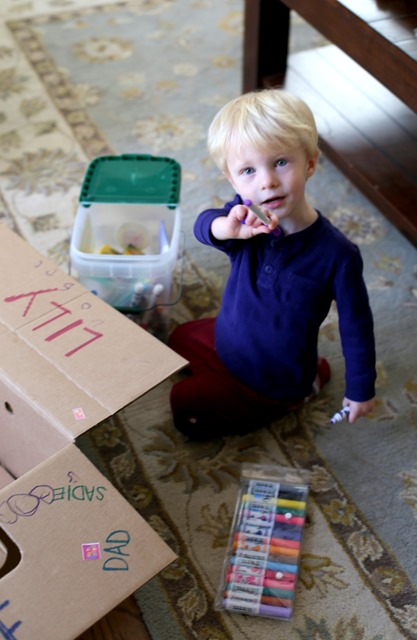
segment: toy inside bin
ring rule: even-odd
[[[181,174],[180,165],[172,158],[129,154],[118,156],[104,156],[96,158],[87,170],[81,190],[80,199],[71,240],[70,255],[71,267],[81,284],[117,309],[132,316],[140,324],[159,337],[164,337],[167,326],[169,308],[171,303],[172,278],[179,257],[180,219],[179,199]]]

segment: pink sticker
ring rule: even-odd
[[[82,408],[75,408],[74,410],[73,408],[73,413],[74,417],[76,420],[80,420],[85,419],[85,414]]]
[[[97,560],[101,558],[100,543],[83,543],[82,546],[82,554],[83,560]]]

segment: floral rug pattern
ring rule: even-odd
[[[415,331],[417,311],[417,252],[339,172],[322,156],[318,170],[308,187],[310,201],[361,247],[365,265],[365,274],[375,318],[378,358],[378,402],[374,414],[354,425],[329,425],[329,416],[339,409],[343,393],[343,367],[335,306],[322,327],[319,346],[332,365],[332,378],[322,395],[296,413],[252,434],[200,443],[187,442],[173,429],[168,400],[171,379],[79,439],[80,446],[177,553],[180,559],[138,591],[136,597],[153,640],[253,640],[396,640],[417,638],[417,558],[414,535],[417,516],[417,378],[415,362]],[[192,235],[193,220],[200,209],[229,199],[230,189],[207,157],[204,132],[218,107],[241,90],[242,0],[123,0],[1,0],[0,13],[0,219],[64,269],[69,269],[69,241],[78,205],[79,190],[89,161],[102,154],[147,153],[174,157],[182,166],[181,208],[185,250],[173,275],[175,293],[170,311],[170,327],[189,319],[216,314],[228,268],[220,255],[197,244]],[[307,468],[311,473],[309,511],[293,620],[285,622],[214,612],[213,607],[236,498],[241,462],[274,463]],[[291,48],[320,46],[322,38],[293,15]]]

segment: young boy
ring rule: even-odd
[[[306,201],[305,183],[315,172],[318,160],[318,137],[314,118],[309,108],[302,100],[282,90],[273,89],[245,94],[226,104],[215,117],[209,129],[208,145],[211,156],[236,191],[235,198],[221,209],[211,209],[200,213],[193,230],[199,241],[225,253],[230,259],[231,269],[217,318],[192,321],[175,328],[168,344],[190,362],[189,375],[173,386],[170,399],[175,427],[193,439],[203,439],[255,429],[296,408],[312,397],[330,378],[329,364],[317,353],[319,328],[329,311],[332,300],[336,299],[346,372],[346,388],[342,406],[349,406],[349,423],[373,410],[375,390],[375,347],[372,316],[362,272],[363,265],[359,249]],[[270,223],[265,225],[249,207],[251,203],[260,206]]]

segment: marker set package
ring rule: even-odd
[[[215,609],[280,619],[290,619],[293,612],[295,591],[301,556],[301,547],[306,515],[306,505],[309,487],[309,472],[276,465],[247,465],[242,466],[239,491],[220,584],[215,601]]]

